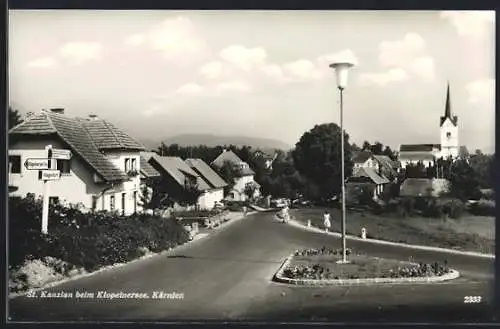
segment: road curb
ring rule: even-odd
[[[148,254],[125,263],[119,263],[103,267],[92,272],[79,274],[56,281],[51,281],[40,287],[33,288],[19,293],[9,293],[7,298],[11,299],[24,296],[30,291],[34,291],[34,292],[55,287],[68,282],[90,277],[94,275],[126,266],[131,264],[158,256],[162,256],[188,246],[213,234],[209,233],[201,233],[194,236],[192,240],[188,241],[184,244],[178,245],[172,248],[155,253]],[[209,231],[214,232],[222,228],[227,226],[231,223],[246,218],[242,214],[241,216],[227,221]],[[257,211],[247,213],[247,216],[253,214],[257,213]]]
[[[284,270],[288,267],[294,256],[294,253],[286,258],[274,276],[274,281],[287,284],[307,286],[338,286],[357,285],[380,284],[412,284],[435,283],[456,279],[461,275],[458,271],[451,269],[449,273],[441,276],[429,277],[405,278],[377,278],[355,279],[296,279],[288,278],[283,275]]]
[[[346,238],[350,240],[360,241],[370,243],[388,245],[420,250],[435,251],[453,254],[476,257],[491,259],[495,259],[495,255],[468,251],[461,251],[457,250],[438,247],[434,247],[418,245],[414,245],[402,243],[388,241],[375,239],[363,239],[359,237],[350,235],[346,235]],[[325,234],[337,237],[341,237],[342,235],[336,232],[326,232],[320,228],[314,227],[309,227],[295,220],[290,220],[289,224],[296,227],[313,232]]]

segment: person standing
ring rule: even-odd
[[[325,229],[326,232],[328,232],[331,227],[331,216],[329,212],[325,210],[324,215],[324,222],[323,222]]]
[[[243,206],[243,211],[245,218],[247,215],[247,207],[245,206]]]

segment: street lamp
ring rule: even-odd
[[[344,149],[344,140],[343,117],[343,90],[346,88],[349,69],[355,65],[353,63],[347,62],[343,62],[335,62],[329,66],[335,70],[336,76],[337,86],[340,92],[340,117],[341,139],[341,164],[342,186],[341,199],[342,197],[342,220],[341,224],[342,238],[342,260],[338,262],[343,264],[348,263],[347,259],[346,250],[346,220],[345,197],[345,172]]]

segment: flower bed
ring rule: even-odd
[[[349,253],[349,264],[337,264],[337,261],[341,259],[341,249],[334,250],[325,248],[320,249],[313,249],[296,251],[290,262],[283,270],[283,276],[290,279],[329,280],[361,279],[384,278],[407,278],[438,277],[450,273],[451,271],[446,262],[442,263],[436,262],[432,264],[404,262],[395,260],[370,257],[365,255],[353,254],[351,250]]]

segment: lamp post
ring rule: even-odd
[[[349,62],[337,62],[330,65],[330,67],[334,69],[336,74],[336,78],[337,86],[340,92],[340,117],[341,139],[341,164],[342,186],[341,199],[342,197],[342,220],[341,224],[342,238],[342,260],[337,263],[343,264],[348,263],[347,259],[346,250],[346,219],[345,196],[345,172],[344,149],[344,140],[343,117],[343,90],[346,88],[349,68],[353,68],[354,64]]]

